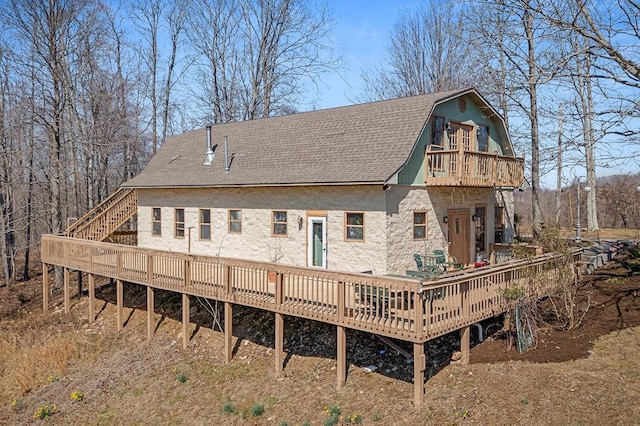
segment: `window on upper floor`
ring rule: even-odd
[[[483,152],[488,152],[489,148],[489,127],[484,125],[479,125],[477,129],[477,133],[478,151]]]
[[[435,116],[432,118],[431,139],[431,149],[443,149],[443,143],[445,127],[445,118],[440,116]]]

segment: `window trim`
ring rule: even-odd
[[[345,241],[350,242],[356,242],[360,243],[365,242],[366,238],[365,231],[365,211],[345,211],[344,216],[344,237]],[[350,225],[348,222],[348,214],[358,214],[362,215],[362,225]],[[348,229],[351,227],[358,228],[362,228],[362,239],[353,238],[349,238],[349,234]]]
[[[184,239],[185,237],[186,223],[186,213],[184,208],[174,208],[174,238],[179,239]],[[182,221],[178,221],[178,211],[181,210],[182,212]],[[179,228],[178,225],[182,223],[182,235],[178,235]]]
[[[162,208],[160,207],[151,207],[152,208],[151,223],[151,233],[152,237],[162,237]],[[155,218],[154,211],[157,209],[159,212],[159,218],[157,221]],[[159,231],[156,235],[155,231],[154,226],[157,222],[159,225]]]
[[[198,236],[199,240],[206,241],[212,241],[212,212],[210,208],[198,208]],[[202,238],[202,226],[209,226],[209,238]],[[209,222],[202,222],[202,211],[209,211]]]
[[[228,223],[227,230],[228,234],[242,234],[242,209],[228,209]],[[240,225],[240,230],[238,231],[232,231],[231,228],[231,224],[233,223],[239,223]],[[231,215],[231,213],[236,211],[240,212],[240,219],[236,219],[232,220]]]
[[[427,228],[428,222],[428,212],[425,210],[414,210],[412,216],[413,219],[412,224],[412,236],[414,241],[423,241],[428,239],[427,234],[428,226]],[[416,227],[424,227],[424,237],[420,238],[416,238],[416,234],[415,231]],[[424,223],[416,223],[415,218],[416,214],[424,214]]]
[[[271,210],[271,236],[275,237],[284,238],[288,237],[288,210]],[[279,234],[275,233],[275,225],[277,224],[284,225],[284,230],[285,230],[284,234]],[[285,221],[275,221],[275,213],[284,213],[285,217]]]

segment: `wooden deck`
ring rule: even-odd
[[[425,184],[429,186],[445,186],[482,187],[488,188],[499,187],[520,187],[524,179],[524,159],[482,152],[466,151],[462,147],[458,150],[426,150],[425,155]]]
[[[414,343],[414,376],[416,405],[421,404],[424,392],[424,342],[460,329],[463,360],[468,358],[470,325],[505,312],[506,302],[501,292],[505,288],[517,286],[535,296],[547,295],[562,279],[573,279],[575,258],[579,254],[548,255],[445,276],[434,282],[424,282],[419,280],[289,266],[235,259],[202,256],[137,248],[130,246],[48,235],[42,237],[42,260],[46,276],[47,264],[65,267],[65,311],[69,311],[69,270],[78,270],[89,274],[90,297],[95,275],[113,278],[118,282],[118,329],[122,329],[122,282],[131,282],[147,286],[149,314],[153,314],[153,289],[161,289],[183,294],[183,327],[188,326],[189,294],[225,302],[225,330],[228,362],[231,356],[231,310],[234,303],[274,312],[276,316],[276,370],[281,371],[283,367],[283,316],[287,315],[311,319],[336,325],[338,342],[338,384],[344,382],[346,375],[346,345],[345,328],[365,331]],[[48,307],[48,289],[44,287],[44,309]],[[561,256],[567,256],[570,262],[557,262]],[[184,345],[188,344],[188,333],[184,332]],[[153,333],[149,323],[149,337]]]

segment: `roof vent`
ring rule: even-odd
[[[206,128],[206,156],[203,165],[210,166],[215,156],[215,154],[212,148],[211,139],[211,125],[207,125]]]

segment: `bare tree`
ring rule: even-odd
[[[470,54],[470,45],[463,42],[464,19],[460,4],[449,0],[443,3],[431,0],[414,10],[403,12],[395,23],[389,36],[386,63],[371,70],[363,70],[362,75],[365,85],[363,100],[372,100],[408,96],[459,88],[472,85],[477,81],[473,78],[474,56]]]
[[[305,83],[315,82],[322,73],[336,68],[339,64],[327,43],[334,22],[324,6],[316,10],[303,0],[243,0],[239,1],[206,1],[191,8],[188,16],[189,40],[199,58],[194,65],[200,91],[194,94],[208,111],[214,122],[222,122],[260,118],[276,114],[287,113],[303,93]]]

